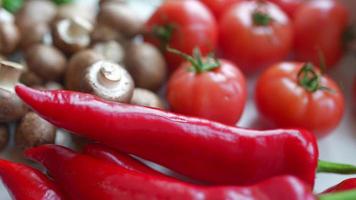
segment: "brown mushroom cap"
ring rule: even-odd
[[[7,90],[3,89],[0,88],[0,122],[6,123],[15,121],[19,119],[23,116],[28,112],[28,108],[26,106],[18,97],[15,93]]]
[[[125,4],[112,2],[108,2],[103,4],[102,5],[97,18],[99,23],[108,25],[109,26],[128,37],[131,37],[141,32],[144,22],[130,7]]]
[[[85,69],[89,67],[94,63],[104,58],[101,55],[97,53],[92,50],[83,50],[73,55],[70,59],[68,63],[68,67],[65,76],[65,85],[66,89],[72,90],[81,91],[82,85],[82,81],[85,75]]]
[[[135,81],[136,86],[139,87],[152,90],[157,90],[163,83],[166,77],[166,64],[164,58],[158,49],[152,45],[147,43],[137,44],[132,43],[129,47],[126,52],[125,62],[124,62],[127,69],[130,73]]]
[[[9,139],[9,130],[7,126],[8,125],[0,124],[0,150],[2,150],[7,146]]]
[[[100,6],[104,4],[109,2],[116,3],[127,3],[127,0],[99,0],[99,4]]]
[[[30,47],[26,52],[25,58],[29,69],[45,80],[56,80],[60,79],[63,75],[66,69],[66,63],[67,65],[66,57],[59,50],[52,46],[38,44]]]
[[[56,132],[56,127],[40,117],[40,116],[33,112],[29,112],[24,116],[16,130],[15,137],[15,141],[16,145],[23,149],[26,149],[32,147],[38,146],[44,144],[52,144],[55,142]]]
[[[51,37],[49,25],[45,23],[40,23],[34,26],[31,25],[31,26],[24,27],[21,31],[21,36],[20,47],[23,49],[25,49],[35,44],[44,44],[45,42],[46,37],[49,38]]]
[[[96,15],[96,7],[90,4],[84,3],[78,3],[74,2],[76,3],[63,4],[59,6],[58,5],[57,13],[54,20],[52,21],[55,23],[63,19],[68,19],[72,18],[77,17],[83,18],[87,20],[91,23],[94,23]]]
[[[30,86],[35,86],[42,85],[44,82],[44,80],[38,76],[38,75],[31,71],[25,71],[25,72],[21,74],[20,81],[22,83],[25,85]]]
[[[0,53],[7,54],[11,53],[16,50],[16,48],[20,40],[20,35],[19,31],[14,23],[0,21]]]
[[[98,61],[90,66],[86,71],[86,75],[84,79],[84,92],[88,92],[96,95],[102,98],[112,101],[121,102],[125,102],[125,103],[130,101],[132,97],[134,88],[134,83],[129,73],[122,67],[118,64],[113,63],[106,61]]]
[[[42,0],[32,0],[30,1],[25,1],[23,6],[22,7],[16,14],[16,23],[21,30],[23,28],[21,27],[36,26],[37,24],[44,23],[50,23],[53,19],[55,16],[57,11],[56,6],[52,1]]]
[[[91,41],[90,37],[93,27],[91,23],[87,20],[83,18],[77,17],[72,18],[60,20],[56,24],[53,31],[53,44],[64,52],[68,54],[72,54],[84,49],[90,45]]]
[[[163,101],[159,96],[152,92],[152,91],[140,88],[135,88],[134,91],[133,96],[130,103],[136,105],[144,106],[149,107],[157,108],[161,109],[165,109],[165,107]]]
[[[115,30],[111,27],[107,25],[99,23],[97,23],[91,34],[91,38],[92,42],[96,43],[97,42],[104,42],[114,40],[120,41],[121,42],[125,40],[124,36]]]
[[[111,41],[95,43],[92,47],[93,51],[94,51],[103,56],[105,60],[116,63],[122,63],[125,55],[125,51],[122,45],[116,41],[112,40]]]

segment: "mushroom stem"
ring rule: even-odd
[[[23,66],[19,64],[13,62],[5,61],[0,61],[0,88],[13,92],[14,92],[14,88],[17,83],[18,83],[20,77],[23,70]]]
[[[84,34],[90,33],[93,29],[93,26],[87,21],[79,17],[75,17],[70,19],[68,30],[69,34],[75,37],[79,37]]]
[[[103,63],[102,68],[100,70],[102,76],[111,81],[115,81],[115,82],[120,80],[121,79],[121,75],[120,70],[118,65],[114,65],[110,63]]]

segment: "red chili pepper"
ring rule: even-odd
[[[191,200],[189,199],[216,200],[234,199],[245,200],[287,200],[313,200],[315,199],[310,190],[310,188],[296,178],[288,176],[273,178],[253,186],[247,187],[207,187],[197,186],[174,180],[165,179],[160,177],[136,172],[114,164],[82,154],[78,154],[66,148],[54,145],[46,145],[33,148],[26,152],[27,156],[43,164],[49,171],[55,180],[72,199],[99,200],[118,200],[122,199],[126,200],[145,199],[178,199]]]
[[[341,191],[353,190],[356,189],[356,178],[351,178],[346,180],[345,180],[334,186],[330,188],[323,192],[324,193],[340,192]]]
[[[155,109],[106,101],[92,95],[68,91],[42,91],[31,89],[25,86],[16,86],[16,93],[31,107],[43,117],[57,126],[68,130],[79,135],[87,137],[126,153],[129,153],[160,164],[177,172],[195,179],[220,184],[252,184],[276,176],[289,174],[298,177],[313,186],[318,163],[318,150],[315,137],[306,130],[288,130],[256,131],[233,127],[202,119],[182,116]],[[318,171],[356,173],[356,166],[347,166],[335,169],[330,163],[320,162]]]
[[[162,176],[167,178],[168,177],[154,170],[147,166],[143,163],[138,160],[137,160],[130,156],[123,153],[121,153],[112,149],[111,148],[96,144],[89,144],[84,147],[83,152],[85,154],[104,160],[109,161],[126,169],[129,170],[137,172],[145,173],[158,176]]]
[[[65,199],[58,190],[57,186],[38,170],[24,165],[4,160],[0,160],[0,175],[3,182],[9,190],[12,199],[17,200],[61,200]]]

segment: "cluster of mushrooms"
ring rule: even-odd
[[[1,56],[0,67],[0,147],[2,150],[7,146],[9,138],[9,127],[15,126],[15,133],[14,137],[16,148],[24,149],[43,144],[56,142],[57,128],[42,119],[23,104],[14,92],[14,87],[18,82],[39,89],[65,89],[89,93],[99,96],[107,100],[153,107],[164,109],[164,104],[160,98],[155,92],[160,89],[166,77],[166,64],[163,57],[158,49],[142,40],[143,20],[138,17],[123,0],[101,0],[98,6],[94,8],[86,5],[73,3],[58,6],[47,0],[27,0],[17,13],[11,14],[4,9],[0,10],[0,52]]]

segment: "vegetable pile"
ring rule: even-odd
[[[0,148],[6,150],[15,148],[22,158],[37,162],[46,169],[45,173],[28,164],[0,159],[0,177],[14,200],[137,200],[141,199],[242,200],[356,200],[356,178],[347,179],[319,194],[313,192],[317,173],[356,174],[356,166],[319,160],[318,139],[326,136],[340,124],[345,109],[343,89],[328,74],[330,68],[336,67],[345,53],[351,50],[354,35],[346,7],[336,0],[248,0],[168,0],[161,3],[147,20],[140,18],[125,0],[101,0],[93,7],[70,0],[54,0],[3,1],[0,13],[0,87]],[[258,77],[254,92],[255,103],[261,117],[275,129],[259,130],[237,127],[248,99],[248,80],[252,76]],[[58,140],[58,135],[65,131],[70,134],[71,142]],[[164,166],[169,172],[160,170],[151,164]],[[10,138],[14,138],[15,146],[8,145]]]

